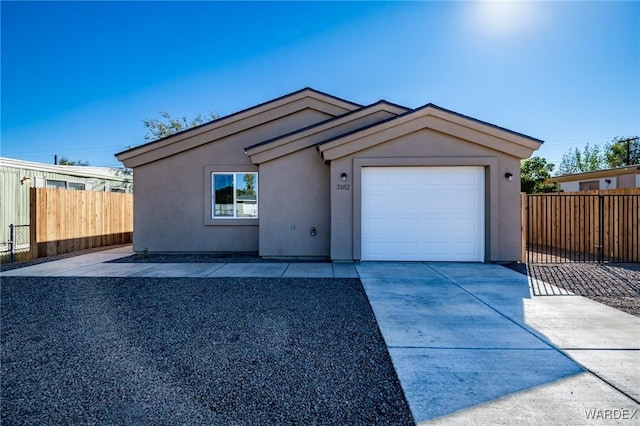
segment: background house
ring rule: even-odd
[[[52,188],[75,190],[118,192],[130,193],[134,190],[131,172],[121,168],[114,168],[82,166],[53,165],[0,157],[0,193],[2,202],[0,204],[0,252],[6,251],[10,235],[9,225],[28,225],[30,219],[29,188],[33,187]]]
[[[632,165],[615,168],[553,177],[547,181],[553,183],[558,183],[564,192],[574,192],[590,190],[602,190],[624,188],[636,188],[640,187],[640,165]]]

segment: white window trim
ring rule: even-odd
[[[68,183],[66,180],[58,179],[52,179],[46,178],[45,181],[45,186],[46,188],[67,189],[68,187]],[[58,186],[49,186],[51,182],[62,183],[64,184],[64,187]]]
[[[246,174],[250,173],[255,174],[256,180],[256,184],[258,187],[258,191],[256,194],[256,208],[259,203],[258,197],[259,199],[258,172],[251,172],[241,171],[239,172],[212,172],[211,176],[212,194],[211,198],[212,208],[212,219],[229,220],[237,219],[242,220],[258,219],[258,214],[256,210],[256,216],[247,217],[239,216],[237,214],[237,174]],[[232,203],[233,207],[233,216],[215,216],[215,175],[231,175],[233,179],[233,199]]]
[[[257,165],[238,164],[240,165],[205,165],[203,168],[203,178],[204,182],[203,189],[203,204],[204,208],[203,221],[204,225],[209,226],[259,226],[258,217],[252,217],[248,218],[242,217],[217,217],[213,216],[214,210],[213,201],[214,203],[214,196],[213,173],[230,174],[252,172],[258,174],[258,182],[259,180],[259,170]],[[258,200],[258,215],[259,217],[260,204]],[[258,188],[258,193],[261,191]]]
[[[72,181],[60,179],[48,178],[40,178],[41,180],[40,182],[36,177],[36,187],[42,187],[49,188],[48,183],[51,182],[63,182],[65,187],[50,187],[53,188],[64,189],[69,190],[72,184],[77,185],[81,185],[84,187],[81,189],[73,189],[76,190],[88,191],[93,189],[93,182],[86,182]]]
[[[74,185],[81,185],[82,187],[82,189],[76,188],[73,189],[76,190],[89,190],[87,183],[83,182],[75,182],[67,181],[67,189],[71,189],[71,186]]]

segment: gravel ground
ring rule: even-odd
[[[529,264],[515,263],[504,266],[569,291],[577,295],[583,296],[633,315],[640,317],[640,264],[612,264],[578,263],[538,264]]]
[[[246,279],[98,278],[49,278],[3,277],[1,288],[1,419],[3,424],[379,424],[413,424],[411,415],[365,294],[358,279]]]

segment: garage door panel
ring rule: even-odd
[[[372,258],[383,259],[387,258],[389,255],[389,246],[387,241],[379,240],[381,241],[369,241],[367,244],[367,250],[370,254]]]
[[[362,206],[376,212],[376,214],[387,214],[391,213],[391,209],[389,207],[389,203],[383,200],[384,194],[381,194],[377,197],[381,197],[379,199],[375,199],[368,202],[366,206]]]
[[[390,231],[389,220],[387,219],[372,219],[374,220],[369,220],[364,224],[363,229],[370,235],[372,235],[371,239],[372,241],[379,240],[385,240],[382,236],[377,238],[373,235],[380,234]]]
[[[415,230],[418,224],[416,219],[411,218],[409,219],[400,219],[394,222],[392,226],[394,231],[402,234],[409,234]]]
[[[362,169],[362,242],[361,247],[363,260],[443,260],[484,261],[484,169],[480,167],[373,167]]]
[[[401,255],[405,255],[405,256],[414,254],[418,248],[417,243],[415,242],[399,242],[395,244],[394,251],[395,252],[399,253]]]

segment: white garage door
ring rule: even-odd
[[[362,233],[361,260],[442,261],[483,261],[485,240],[484,231],[484,167],[363,167],[362,172]]]

